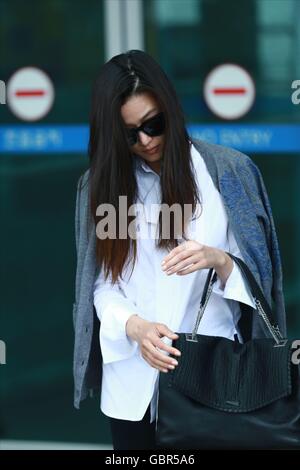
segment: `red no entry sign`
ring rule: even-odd
[[[48,75],[40,69],[35,67],[24,67],[15,72],[9,80],[7,88],[7,103],[12,112],[19,118],[26,121],[35,121],[41,119],[48,113],[52,106],[54,99],[54,88]]]
[[[249,111],[253,104],[255,96],[255,85],[249,73],[243,68],[235,64],[223,64],[211,70],[206,79],[204,85],[204,97],[208,107],[213,113],[222,118],[230,120],[240,118]]]

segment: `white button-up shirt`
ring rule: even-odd
[[[158,225],[158,208],[161,201],[160,176],[155,172],[139,156],[134,156],[140,206],[136,212],[137,232],[137,260],[131,276],[132,263],[128,264],[121,279],[113,287],[110,276],[105,282],[102,271],[94,284],[94,304],[101,324],[100,331],[100,344],[103,358],[102,371],[101,410],[107,416],[125,420],[138,421],[142,419],[151,402],[151,422],[156,419],[157,395],[159,371],[148,364],[142,356],[138,344],[126,335],[125,325],[130,315],[137,314],[147,321],[165,323],[173,332],[191,332],[194,326],[208,269],[199,270],[182,276],[174,274],[168,275],[161,269],[161,262],[168,253],[167,249],[159,249],[155,246],[156,240],[144,234],[154,234]],[[241,254],[229,225],[225,209],[219,192],[215,187],[204,162],[196,148],[192,144],[191,155],[201,202],[202,210],[200,217],[193,218],[188,225],[188,238],[209,246],[221,249],[242,258]],[[233,340],[236,333],[241,339],[237,326],[240,315],[239,301],[255,307],[249,288],[244,282],[241,272],[234,262],[234,267],[223,288],[219,279],[214,285],[212,293],[198,329],[199,334],[225,337]],[[171,340],[164,338],[166,344],[171,344]]]

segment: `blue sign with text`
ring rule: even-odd
[[[187,126],[188,131],[191,136],[209,142],[234,148],[246,153],[295,153],[300,152],[300,124],[214,124],[204,125],[192,124]],[[88,125],[50,125],[6,125],[0,126],[0,153],[10,154],[57,153],[87,153],[89,130]]]

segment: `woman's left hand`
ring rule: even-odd
[[[189,240],[173,249],[162,261],[162,268],[166,273],[168,275],[176,273],[178,275],[183,275],[191,273],[197,270],[209,268],[214,268],[224,285],[233,268],[233,260],[222,250],[201,244],[196,241]]]

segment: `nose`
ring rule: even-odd
[[[144,146],[147,146],[151,140],[153,138],[149,136],[142,131],[139,131],[138,136],[139,134],[139,139],[140,143]]]

